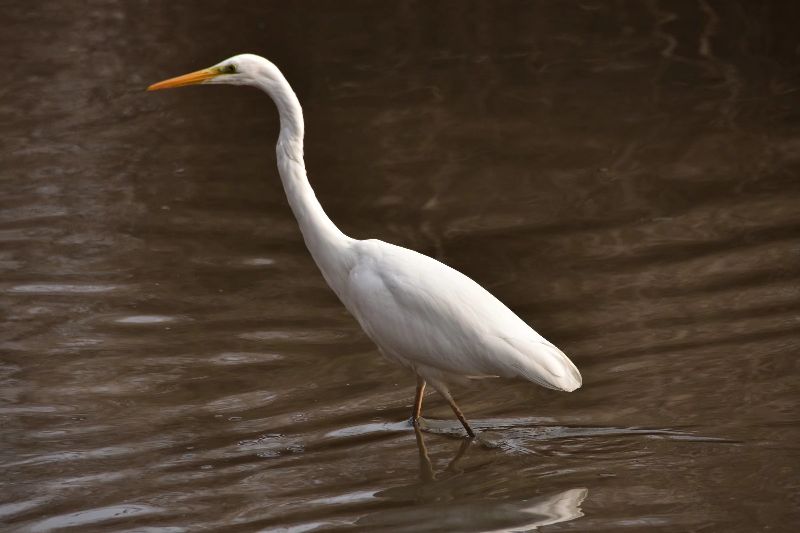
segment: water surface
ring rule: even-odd
[[[9,531],[312,531],[345,530],[380,531],[793,531],[798,522],[798,363],[800,312],[800,88],[798,8],[791,2],[297,2],[179,3],[108,1],[4,4],[0,51],[4,74],[0,95],[0,307],[0,520]],[[277,119],[269,98],[246,88],[210,87],[146,94],[146,85],[248,51],[264,54],[282,67],[305,106],[309,176],[324,206],[343,231],[357,238],[377,237],[439,257],[484,285],[572,357],[584,375],[584,388],[569,395],[518,382],[491,381],[453,391],[481,436],[468,444],[441,398],[428,396],[426,431],[417,435],[408,424],[414,379],[382,358],[328,289],[305,250],[273,166]]]

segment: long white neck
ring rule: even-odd
[[[303,155],[304,122],[301,106],[289,83],[282,77],[277,82],[273,80],[259,84],[260,88],[269,94],[277,107],[280,117],[280,133],[276,148],[278,169],[288,201],[302,233],[306,245],[328,284],[341,297],[344,283],[350,267],[351,247],[354,240],[342,233],[326,214],[317,199],[307,177]]]

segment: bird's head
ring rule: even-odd
[[[273,83],[277,83],[282,79],[282,75],[276,66],[262,57],[252,54],[240,54],[227,59],[213,66],[153,84],[148,87],[148,91],[174,88],[191,85],[204,84],[253,85],[267,87]]]

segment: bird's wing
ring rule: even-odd
[[[580,387],[582,383],[582,378],[577,368],[562,351],[552,344],[545,340],[528,337],[503,336],[492,339],[486,343],[494,348],[496,354],[511,371],[515,375],[536,383],[544,387],[564,391],[572,391]]]
[[[357,262],[350,273],[346,303],[369,337],[388,355],[409,366],[422,365],[462,376],[486,375],[519,376],[556,388],[563,388],[561,384],[551,383],[552,371],[560,372],[565,360],[574,367],[559,350],[539,335],[496,298],[468,277],[433,259],[413,251],[376,240],[361,241]]]

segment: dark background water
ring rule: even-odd
[[[798,348],[800,344],[800,44],[798,3],[734,1],[431,2],[3,2],[0,6],[0,203],[0,521],[6,530],[190,531],[221,530],[505,531],[539,527],[543,531],[794,531],[800,518]],[[305,106],[308,170],[321,202],[344,231],[357,238],[379,237],[438,257],[482,283],[571,356],[584,375],[584,388],[568,395],[525,383],[493,381],[455,390],[460,405],[482,433],[477,443],[462,443],[445,402],[431,394],[425,414],[442,422],[418,437],[407,424],[414,379],[382,359],[325,285],[304,247],[273,166],[277,119],[270,99],[249,88],[207,87],[148,94],[143,89],[154,81],[206,66],[245,50],[267,56],[283,69]]]

